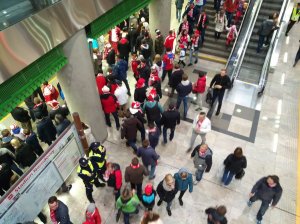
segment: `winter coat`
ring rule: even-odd
[[[215,31],[218,32],[222,32],[224,31],[226,26],[227,26],[227,18],[225,14],[221,17],[219,13],[217,13],[215,19]]]
[[[32,146],[37,155],[41,155],[43,152],[43,150],[38,140],[37,136],[34,132],[30,132],[32,133],[28,136],[27,136],[25,141],[27,144]]]
[[[176,181],[175,182],[175,187],[174,189],[170,191],[166,191],[163,186],[163,184],[164,180],[162,181],[161,181],[157,187],[156,191],[160,198],[160,200],[162,200],[168,203],[169,202],[170,202],[174,199],[176,194],[177,194],[178,190],[178,185]]]
[[[108,53],[106,59],[107,63],[110,65],[114,65],[116,63],[116,59],[115,58],[116,54],[114,49],[111,49]]]
[[[135,140],[137,136],[137,130],[142,127],[142,123],[135,117],[132,116],[132,117],[125,119],[123,122],[121,130],[121,136],[122,140],[124,138],[128,140]]]
[[[1,149],[0,147],[0,164],[6,163],[6,165],[7,163],[10,167],[13,162],[14,159],[15,161],[15,156],[11,151],[6,148],[2,147]]]
[[[182,76],[184,73],[185,72],[181,69],[176,69],[176,71],[175,69],[171,75],[170,80],[170,87],[176,89],[176,87],[180,84],[182,80]]]
[[[129,57],[130,49],[129,41],[125,38],[123,38],[118,42],[118,46],[117,46],[119,54],[121,58],[127,58]]]
[[[163,112],[161,120],[161,125],[162,125],[166,128],[175,129],[176,125],[179,125],[180,123],[180,113],[176,110],[168,110]]]
[[[193,92],[198,93],[203,93],[205,92],[206,84],[206,77],[205,75],[203,76],[198,78],[197,82],[194,84],[193,88]]]
[[[34,154],[34,149],[29,145],[25,143],[23,143],[16,151],[16,161],[20,166],[25,167],[30,167],[35,161],[37,157],[35,153]]]
[[[102,88],[106,85],[107,82],[105,77],[103,76],[105,75],[100,74],[102,75],[98,75],[96,78],[96,82],[99,95],[103,94]]]
[[[135,89],[134,96],[134,101],[141,102],[139,103],[144,103],[144,101],[145,101],[147,97],[146,96],[146,89],[147,89],[145,85],[144,87],[138,88]]]
[[[110,172],[109,178],[107,182],[108,186],[113,187],[114,187],[114,190],[120,190],[122,186],[122,173],[120,167],[120,165],[116,163],[114,163],[113,162],[114,170],[111,174]]]
[[[115,76],[116,74],[116,79],[120,80],[124,80],[128,78],[127,77],[128,64],[125,60],[121,59],[119,59],[119,60],[116,64],[114,68]]]
[[[49,112],[49,117],[52,119],[50,120],[54,120],[56,114],[61,114],[65,119],[69,113],[69,112],[68,108],[64,105],[65,106],[58,106],[58,108],[56,109],[51,109]]]
[[[118,101],[119,105],[123,105],[127,103],[128,101],[128,97],[127,93],[128,91],[125,85],[123,84],[122,86],[118,86],[114,93],[114,94],[116,97]]]
[[[274,187],[269,187],[268,183],[267,182],[267,177],[263,177],[258,181],[256,183],[253,187],[251,191],[251,193],[255,193],[255,196],[256,194],[258,198],[269,203],[272,201],[272,206],[276,206],[280,199],[282,194],[282,188],[280,184],[279,183]]]
[[[239,0],[233,0],[235,1],[231,0],[225,0],[224,4],[224,8],[226,12],[233,13],[236,11],[239,3]]]
[[[189,187],[189,190],[190,194],[193,190],[193,180],[192,175],[187,169],[183,168],[181,168],[178,173],[175,173],[174,178],[177,184],[179,192],[180,191],[186,191]],[[180,175],[184,172],[188,174],[187,179],[183,180]]]
[[[204,171],[205,169],[205,172],[209,172],[211,168],[212,164],[212,151],[209,147],[203,156],[200,155],[199,152],[200,145],[199,145],[195,147],[191,155],[191,157],[193,157],[194,166],[196,169]]]
[[[85,224],[101,224],[101,218],[98,208],[95,208],[94,212],[90,212],[86,211],[86,221],[82,223]]]
[[[149,45],[149,49],[151,54],[150,54],[151,56],[154,51],[154,46],[152,38],[148,37],[146,39],[146,36],[143,40],[147,42],[145,43]]]
[[[157,71],[158,71],[158,75],[160,79],[162,76],[163,70],[163,66],[162,61],[159,61],[155,63],[154,66],[155,66]]]
[[[158,35],[155,40],[155,53],[161,55],[163,54],[164,48],[164,39],[162,35]]]
[[[153,194],[149,195],[144,194],[146,193],[142,194],[142,196],[141,200],[142,204],[146,207],[144,208],[151,209],[154,207],[155,203],[156,192],[152,187],[152,193]]]
[[[184,81],[180,81],[182,82],[176,87],[177,94],[178,92],[178,97],[185,97],[189,95],[192,91],[192,83],[188,80]]]
[[[132,27],[131,27],[128,32],[128,39],[131,47],[135,46],[138,35],[137,29]]]
[[[259,34],[257,35],[265,36],[269,35],[275,25],[274,21],[271,19],[267,19],[262,22],[260,27],[257,33]]]
[[[230,171],[231,172],[235,174],[239,172],[243,169],[247,167],[247,161],[245,156],[243,156],[240,158],[235,157],[234,154],[231,154],[227,156],[227,157],[224,161],[225,169]]]
[[[143,111],[146,113],[148,122],[153,122],[159,120],[160,120],[161,116],[162,112],[163,114],[163,109],[161,105],[156,101],[150,102],[152,101],[146,101],[143,106]]]
[[[131,165],[130,164],[127,168],[126,166],[125,175],[125,182],[128,182],[134,184],[142,184],[143,180],[143,176],[147,176],[148,175],[148,171],[147,170],[142,164],[137,164],[139,165],[135,167]]]
[[[225,90],[230,88],[231,86],[231,82],[230,78],[226,75],[222,77],[220,74],[216,74],[212,80],[210,84],[210,88],[211,88],[215,85],[220,85],[223,87],[220,89],[214,89],[214,91],[219,92],[224,92]]]
[[[151,73],[151,71],[148,65],[146,65],[143,67],[139,66],[137,70],[138,70],[139,77],[144,79],[146,84],[147,83],[148,83],[149,78]]]
[[[167,70],[172,70],[173,68],[173,67],[175,56],[172,52],[166,52],[164,56],[163,57],[163,69],[169,71]]]
[[[30,117],[28,113],[29,112],[24,109],[20,107],[18,107],[14,108],[11,112],[11,114],[14,119],[15,120],[22,123],[25,122],[26,122],[30,121]]]
[[[175,3],[177,9],[182,9],[184,2],[184,0],[176,0]]]
[[[156,162],[159,158],[160,157],[151,146],[146,147],[148,148],[144,148],[142,147],[138,148],[137,152],[137,156],[142,158],[143,163],[145,166],[154,165],[156,164]]]
[[[57,223],[64,224],[72,224],[72,222],[70,220],[68,208],[62,201],[58,200],[58,208],[54,211]]]
[[[48,116],[48,112],[47,105],[43,102],[39,104],[36,104],[33,109],[33,111],[35,118],[40,119],[44,117],[47,117]]]
[[[206,134],[211,131],[211,122],[206,116],[205,118],[202,122],[200,128],[201,129],[198,129],[197,124],[199,117],[199,115],[197,115],[194,120],[192,125],[193,131],[197,133],[198,134]]]
[[[118,104],[117,106],[117,99],[113,94],[107,93],[109,94],[104,94],[100,96],[102,106],[104,113],[106,113],[107,114],[116,112]]]
[[[140,201],[139,200],[138,196],[135,194],[128,200],[123,200],[121,196],[118,199],[116,203],[116,205],[117,209],[121,209],[123,213],[132,213],[136,211],[137,207],[138,206]]]
[[[64,119],[63,121],[56,126],[57,136],[59,136],[71,123],[68,119]]]
[[[46,117],[41,120],[37,122],[37,133],[40,140],[45,143],[54,141],[56,138],[56,129],[52,122],[50,118]]]
[[[12,177],[14,174],[10,168],[10,166],[8,164],[4,163],[2,163],[2,169],[0,171],[0,180],[1,178],[0,185],[0,196],[3,196],[5,194],[4,189],[5,191],[9,190],[10,186],[10,181]]]
[[[142,44],[140,48],[141,48],[141,52],[140,52],[142,56],[143,54],[144,59],[148,60],[150,58],[151,54],[151,50],[148,44]]]
[[[206,223],[211,224],[216,224],[214,223],[221,224],[227,224],[227,220],[225,216],[222,216],[218,214],[216,208],[207,208],[205,211],[205,212],[207,215],[211,215],[212,219],[212,220],[207,219],[208,222]]]
[[[155,149],[159,142],[160,132],[160,130],[156,127],[154,131],[149,131],[148,137],[150,145],[153,149]]]

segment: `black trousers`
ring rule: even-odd
[[[218,103],[217,112],[220,112],[222,105],[222,103],[225,91],[221,91],[214,89],[213,92],[212,107],[214,103],[217,98],[218,98]]]
[[[138,184],[135,184],[131,183],[131,189],[135,189],[137,193],[138,198],[141,200],[142,196],[142,183]]]
[[[297,21],[294,21],[290,20],[288,24],[287,29],[285,34],[288,35],[289,32],[296,22]]]
[[[163,70],[162,77],[162,82],[163,82],[166,76],[167,73],[168,75],[169,81],[170,83],[170,78],[172,73],[172,69],[170,70]]]
[[[186,191],[185,189],[184,191],[180,191],[179,199],[181,200]]]

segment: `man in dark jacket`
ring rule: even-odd
[[[127,140],[126,145],[131,146],[133,149],[135,154],[137,151],[136,140],[137,134],[137,130],[141,128],[142,127],[142,123],[128,111],[125,113],[126,118],[121,126],[121,138],[124,139],[124,138]]]
[[[43,151],[44,152],[42,147],[41,146],[35,133],[32,131],[28,129],[24,129],[23,132],[26,138],[25,141],[27,144],[32,146],[35,152],[38,156],[42,155]]]
[[[143,55],[144,59],[145,59],[148,66],[151,66],[152,61],[151,56],[151,50],[149,45],[146,41],[146,39],[145,41],[143,38],[142,43],[140,47],[141,51],[140,49],[140,54]]]
[[[188,96],[192,91],[192,84],[188,79],[188,77],[185,73],[182,78],[182,80],[180,84],[176,87],[176,90],[178,94],[176,108],[178,110],[182,101],[183,101],[184,107],[184,119],[186,119],[188,106]]]
[[[0,196],[3,196],[5,193],[5,191],[8,191],[10,187],[10,181],[13,175],[14,175],[10,167],[7,163],[2,163],[1,161],[0,166],[0,180],[1,178],[0,185]]]
[[[256,217],[257,219],[257,224],[261,224],[261,221],[263,216],[271,204],[272,209],[276,206],[280,199],[282,194],[282,188],[279,182],[279,177],[275,175],[269,175],[269,176],[261,178],[253,187],[249,195],[250,198],[248,202],[248,204],[249,208],[252,204],[252,203],[258,200],[261,200],[262,202],[261,206],[258,212]]]
[[[146,118],[145,120],[144,114],[141,108],[141,104],[138,102],[134,102],[134,100],[131,104],[131,107],[129,109],[131,114],[135,117],[140,121],[142,126],[137,129],[140,131],[141,135],[141,140],[144,141],[145,139],[145,129],[144,125],[146,122]]]
[[[125,175],[125,182],[130,183],[131,187],[131,189],[135,189],[137,191],[137,195],[141,200],[142,196],[142,189],[143,177],[148,175],[148,171],[147,170],[143,165],[139,163],[139,161],[137,157],[134,157],[131,162],[131,163],[127,168],[126,166]]]
[[[58,136],[72,123],[69,120],[62,115],[60,114],[56,114],[54,119],[56,126],[57,136]]]
[[[19,107],[17,107],[11,111],[11,114],[14,119],[15,120],[21,123],[22,128],[27,128],[32,130],[32,127],[30,119],[31,119],[28,113],[29,112],[24,109],[25,108]]]
[[[169,139],[171,142],[174,137],[175,127],[180,124],[180,114],[176,109],[175,105],[174,104],[170,104],[168,110],[164,111],[162,115],[161,121],[161,125],[163,125],[163,143],[166,144],[167,142],[167,130],[170,129],[171,131],[169,138]]]
[[[38,121],[37,124],[37,132],[38,136],[41,141],[46,143],[50,146],[55,139],[56,139],[56,129],[51,120],[49,117],[45,117]]]
[[[155,151],[156,146],[158,145],[161,131],[160,131],[158,127],[157,128],[153,122],[149,122],[151,123],[148,123],[148,137],[150,144],[150,145]]]
[[[10,168],[20,176],[24,173],[23,172],[15,163],[14,160],[16,159],[14,153],[13,153],[9,150],[8,149],[3,147],[4,148],[0,148],[0,164],[3,163],[7,164]],[[2,182],[2,179],[1,180]]]
[[[142,146],[137,151],[137,156],[142,158],[143,165],[148,169],[149,175],[149,180],[151,180],[155,178],[155,171],[157,163],[157,161],[159,158],[160,157],[150,145],[149,140],[148,141],[147,139],[143,141]]]
[[[176,18],[178,21],[180,23],[182,11],[183,6],[184,2],[184,0],[177,0],[175,1],[176,9]]]
[[[129,84],[127,79],[128,63],[123,59],[119,56],[118,57],[117,62],[115,67],[114,68],[114,72],[117,80],[123,81],[128,91],[127,95],[131,96]]]
[[[260,51],[264,43],[265,39],[270,33],[275,26],[276,25],[273,19],[273,15],[271,15],[270,14],[269,19],[264,20],[261,25],[258,31],[259,38],[258,40],[257,53],[260,53]]]
[[[108,65],[111,67],[116,63],[115,56],[116,58],[116,53],[114,49],[112,48],[111,44],[107,44],[106,47],[108,52],[107,55],[106,60]]]
[[[145,84],[145,79],[141,78],[139,78],[136,84],[136,86],[134,94],[134,101],[135,101],[139,102],[141,107],[143,106],[144,102],[145,101],[147,97],[146,96],[146,92],[147,88]]]
[[[34,100],[34,104],[35,104],[33,108],[33,112],[36,119],[42,119],[44,117],[48,116],[48,112],[47,105],[37,97],[35,97]]]
[[[172,89],[170,95],[168,96],[172,97],[173,95],[175,90],[180,83],[181,83],[183,74],[184,74],[184,71],[181,69],[179,64],[175,64],[174,70],[170,77],[169,85]]]
[[[130,49],[131,53],[137,52],[136,51],[136,46],[135,46],[138,35],[137,29],[135,28],[133,23],[132,22],[130,28],[128,32],[128,37],[130,45]]]
[[[162,35],[160,30],[156,29],[155,32],[156,32],[155,45],[155,54],[158,54],[162,56],[164,49],[164,39]]]
[[[55,216],[56,222],[62,224],[72,224],[72,222],[70,220],[68,208],[62,201],[58,200],[56,196],[51,196],[48,200],[49,210],[50,208],[50,213],[53,212]]]
[[[130,51],[130,46],[129,42],[126,38],[126,33],[123,33],[122,36],[121,40],[118,43],[118,50],[120,58],[124,59],[128,64],[128,60]]]
[[[137,69],[138,70],[139,78],[143,78],[145,81],[145,85],[148,86],[148,82],[150,77],[151,72],[150,68],[147,64],[145,59],[142,59],[140,64]]]
[[[221,69],[221,73],[215,75],[210,84],[210,88],[213,88],[213,97],[210,111],[209,111],[207,116],[210,118],[214,108],[213,107],[215,101],[218,97],[218,106],[216,114],[216,116],[218,116],[220,112],[224,95],[226,89],[229,89],[231,86],[231,82],[230,78],[226,75],[226,69]]]
[[[207,220],[207,224],[227,224],[227,217],[226,219],[225,215],[227,211],[227,210],[225,206],[221,205],[214,208],[215,207],[210,207],[205,210],[205,212],[208,216]]]

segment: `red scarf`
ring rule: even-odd
[[[140,167],[140,164],[139,164],[135,166],[132,164],[129,165],[134,169],[136,169]]]
[[[50,218],[53,224],[57,224],[56,216],[55,215],[55,211],[54,210],[50,210]]]

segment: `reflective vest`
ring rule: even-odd
[[[93,176],[94,167],[93,166],[91,162],[92,161],[88,161],[88,166],[91,171],[91,172],[87,169],[84,168],[86,167],[81,167],[80,164],[77,170],[77,173],[80,174],[84,175],[90,178],[91,177]],[[93,179],[89,182],[92,183],[94,182],[94,179]]]
[[[102,168],[104,166],[105,162],[105,161],[107,158],[106,154],[105,151],[106,153],[104,146],[100,145],[96,151],[95,153],[94,150],[92,150],[89,152],[89,156],[90,160],[91,160],[97,164],[98,168]],[[101,162],[97,162],[97,158],[99,158],[103,159],[104,153],[105,155],[104,160]]]
[[[297,10],[297,7],[294,7],[293,10],[291,17],[290,21],[291,20],[294,21],[298,21],[299,19],[300,14],[300,10]]]

